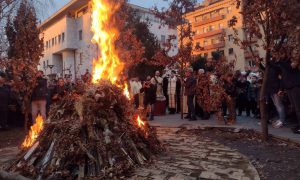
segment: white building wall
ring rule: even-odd
[[[63,77],[67,75],[71,74],[72,79],[79,78],[88,70],[92,72],[93,59],[97,57],[99,51],[96,45],[91,43],[91,41],[93,34],[90,29],[91,29],[91,13],[92,12],[88,11],[79,18],[69,16],[65,16],[51,24],[46,27],[42,27],[43,31],[41,35],[44,37],[45,50],[44,51],[44,57],[40,59],[40,64],[39,69],[44,71],[46,75],[50,74],[51,72],[50,68],[46,65],[55,65],[52,69],[52,74],[58,74],[58,77]],[[156,36],[159,41],[161,41],[163,36],[165,37],[165,41],[170,35],[177,35],[177,31],[173,29],[170,29],[166,26],[161,26],[159,20],[153,14],[146,12],[144,8],[141,8],[145,18],[150,20],[149,30]],[[169,56],[173,56],[177,54],[177,39],[173,42],[174,46],[173,49],[169,52]],[[79,31],[82,31],[82,38],[80,41],[79,35]],[[54,44],[52,46],[52,39],[54,39]],[[62,39],[63,34],[64,36],[64,41]],[[61,40],[59,42],[59,35]],[[55,42],[56,37],[56,44]]]

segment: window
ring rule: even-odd
[[[83,34],[82,30],[79,30],[79,40],[82,40],[83,36]]]
[[[196,16],[195,19],[196,22],[198,22],[202,21],[203,17],[201,16]]]
[[[220,28],[218,29],[223,29],[223,24],[221,23],[219,23],[218,27]]]
[[[229,54],[233,54],[234,52],[233,48],[229,48]]]
[[[227,12],[228,14],[232,12],[232,7],[227,7]]]
[[[46,41],[46,50],[48,47],[48,41]]]
[[[225,13],[225,9],[221,9],[220,11],[220,15],[224,15]]]
[[[204,53],[204,56],[205,58],[208,57],[208,53]]]
[[[46,65],[44,60],[43,63],[43,67],[46,68]]]
[[[83,53],[81,53],[79,54],[80,58],[80,64],[78,65],[82,65],[82,59]]]
[[[228,41],[233,41],[233,35],[231,34],[229,35],[228,36]]]
[[[212,45],[215,44],[215,39],[211,39],[211,43]]]
[[[47,62],[46,64],[48,67],[49,63],[49,60],[45,61]]]
[[[58,41],[60,44],[61,40],[61,35],[59,35],[58,37]]]
[[[255,61],[251,60],[249,60],[249,66],[252,67],[256,67],[256,65]]]
[[[161,42],[164,43],[165,43],[166,39],[165,35],[161,35]]]
[[[55,37],[55,46],[57,43],[57,37]]]
[[[52,38],[52,46],[54,46],[54,38]]]
[[[62,42],[64,42],[65,37],[65,33],[62,33]]]
[[[200,46],[200,42],[197,42],[195,48],[196,49],[200,49],[201,47]]]
[[[206,46],[207,46],[207,40],[204,40],[204,41],[203,45]]]

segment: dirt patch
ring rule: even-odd
[[[249,158],[251,162],[257,169],[261,178],[261,179],[274,180],[280,180],[284,179],[295,180],[300,180],[300,145],[290,142],[279,140],[275,138],[270,138],[269,142],[262,142],[260,134],[252,130],[242,130],[222,128],[205,128],[207,129],[195,130],[182,130],[183,132],[196,134],[201,137],[211,138],[213,140],[231,148],[235,149]]]
[[[15,128],[17,129],[13,129],[5,131],[0,131],[0,149],[3,148],[11,147],[20,146],[25,137],[25,134],[24,129],[20,128]]]

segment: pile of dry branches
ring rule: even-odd
[[[119,88],[106,81],[102,81],[97,85],[91,86],[82,94],[73,94],[66,97],[52,106],[49,115],[49,120],[41,134],[33,146],[29,149],[20,154],[19,159],[8,168],[7,171],[17,173],[29,178],[40,179],[101,179],[119,179],[128,175],[134,166],[144,164],[154,154],[162,150],[162,147],[157,139],[155,130],[146,124],[140,128],[136,120],[136,115],[130,103],[122,93],[122,89]]]

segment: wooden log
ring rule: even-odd
[[[15,174],[9,173],[5,171],[0,170],[0,179],[9,180],[32,180],[30,179],[25,177],[19,174]]]
[[[56,140],[57,139],[54,139],[51,144],[50,147],[47,152],[42,162],[43,170],[45,168],[49,160],[52,155],[52,154]]]
[[[54,144],[55,146],[56,139],[54,139],[51,144],[47,152],[46,153],[46,154],[42,161],[42,168],[40,169],[40,173],[37,179],[37,180],[41,180],[43,179],[43,175],[44,171],[47,166],[48,162],[50,159],[53,153],[52,153],[54,149]]]
[[[131,146],[135,153],[137,159],[139,163],[139,164],[143,165],[144,163],[145,160],[146,162],[146,159],[139,151],[136,147],[136,146],[132,140],[130,138],[129,142]]]
[[[80,165],[79,167],[78,180],[83,180],[85,176],[84,170],[84,168],[85,170],[84,165]]]
[[[130,164],[134,165],[134,162],[127,152],[126,152],[124,148],[121,148],[121,149],[125,155],[126,155],[128,160]]]
[[[39,141],[37,141],[28,151],[25,155],[24,158],[25,161],[29,160],[28,159],[34,152],[38,146],[39,145]]]
[[[96,162],[96,160],[94,156],[85,148],[81,142],[78,142],[78,144],[82,150],[86,153],[90,160],[93,160],[91,161]]]

